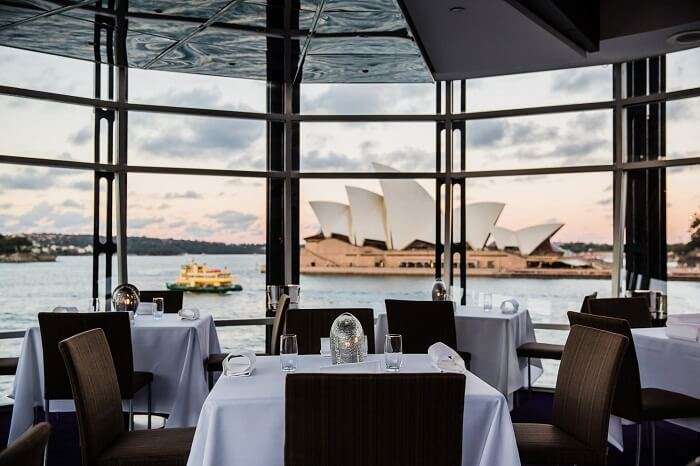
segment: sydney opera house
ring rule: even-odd
[[[381,179],[380,183],[382,194],[354,186],[345,186],[348,202],[311,201],[310,205],[320,225],[321,232],[306,238],[301,253],[302,273],[407,274],[432,274],[435,262],[434,239],[436,235],[434,219],[435,200],[417,181],[403,179]],[[476,202],[466,205],[466,225],[467,267],[477,274],[512,276],[534,274],[572,274],[578,276],[600,276],[609,273],[596,263],[572,256],[552,243],[551,238],[565,226],[561,222],[525,226],[516,230],[498,226],[498,220],[506,205],[498,202]],[[378,172],[397,172],[391,167],[374,162],[373,169]],[[456,242],[461,240],[460,223],[455,221],[453,235]]]

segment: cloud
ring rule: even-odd
[[[227,210],[214,214],[210,214],[206,217],[213,219],[221,226],[233,233],[248,231],[258,219],[256,215],[240,212],[233,210]]]
[[[13,227],[15,231],[22,231],[42,229],[58,232],[69,231],[78,231],[87,229],[91,224],[91,219],[79,212],[72,211],[64,212],[60,212],[56,210],[56,206],[46,202],[42,202],[33,206],[30,210],[20,215],[12,217]]]
[[[301,162],[304,170],[315,171],[313,170],[326,171],[330,168],[347,171],[360,171],[368,168],[368,163],[360,159],[351,157],[347,155],[335,152],[326,152],[322,153],[317,150],[312,150],[302,156]]]
[[[500,142],[506,138],[507,123],[502,120],[478,120],[468,123],[467,126],[466,136],[469,145],[475,147],[482,147],[491,146]]]
[[[166,103],[171,106],[203,108],[214,108],[223,106],[222,92],[216,88],[211,88],[207,89],[201,88],[196,88],[186,91],[169,89],[165,92],[152,97],[149,100]]]
[[[181,193],[169,192],[164,195],[164,199],[201,199],[202,195],[201,194],[191,190],[189,190]]]
[[[66,199],[65,201],[61,203],[62,208],[63,207],[70,208],[82,208],[83,206],[75,201],[71,199]]]
[[[240,152],[252,146],[264,133],[265,124],[255,121],[233,120],[213,118],[214,119],[195,119],[188,122],[191,124],[180,124],[173,127],[159,128],[157,134],[152,137],[139,136],[141,149],[155,154],[178,158],[190,158],[204,155],[220,157],[223,153],[229,158],[233,157],[232,152]],[[249,164],[249,160],[244,161]]]
[[[9,203],[4,203],[0,204],[0,209],[7,210],[5,209],[9,209],[13,207],[13,204],[8,202]]]
[[[69,187],[76,190],[87,191],[93,190],[94,188],[93,182],[87,181],[77,181],[70,184]]]
[[[315,97],[304,99],[303,104],[303,112],[308,113],[343,114],[369,114],[383,113],[430,113],[434,111],[434,87],[417,85],[401,85],[383,86],[355,84],[351,85],[343,85],[341,89],[336,86],[329,86],[326,90]]]
[[[134,218],[127,218],[127,227],[130,229],[138,229],[136,230],[142,229],[155,223],[162,223],[165,219],[162,217],[138,217]]]
[[[86,126],[69,136],[68,140],[74,144],[81,145],[93,140],[94,136],[94,129],[90,127]]]
[[[552,82],[552,92],[575,93],[579,93],[587,91],[591,89],[600,89],[610,85],[611,79],[609,72],[605,73],[596,72],[596,69],[570,69],[565,72],[557,73]]]

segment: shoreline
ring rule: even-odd
[[[472,268],[467,270],[467,275],[471,277],[504,278],[560,279],[611,279],[611,272],[607,270],[595,269],[578,270],[574,269],[524,269],[508,270],[476,269]],[[434,276],[434,269],[429,268],[345,267],[301,267],[300,274],[317,276],[324,275],[374,276]],[[700,281],[700,271],[696,272],[669,272],[668,281]],[[457,268],[454,273],[459,273]]]

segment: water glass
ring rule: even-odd
[[[402,362],[402,336],[398,334],[386,334],[384,354],[385,358],[385,367],[387,371],[394,372],[399,372]]]
[[[280,360],[281,370],[284,372],[293,372],[297,370],[298,362],[298,351],[297,336],[294,334],[283,334],[280,338]]]
[[[88,312],[99,312],[100,310],[100,302],[99,298],[90,298],[88,308]]]
[[[164,299],[162,298],[154,298],[153,301],[153,307],[152,314],[153,312],[153,317],[156,321],[162,319],[164,312]]]
[[[483,310],[487,312],[491,311],[493,307],[493,297],[492,293],[484,293],[483,298]]]

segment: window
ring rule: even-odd
[[[429,84],[303,84],[301,92],[301,114],[308,114],[432,114],[435,110],[435,85]]]
[[[667,78],[667,90],[671,91],[691,88],[700,86],[700,48],[694,48],[692,49],[671,53],[666,56]]]

